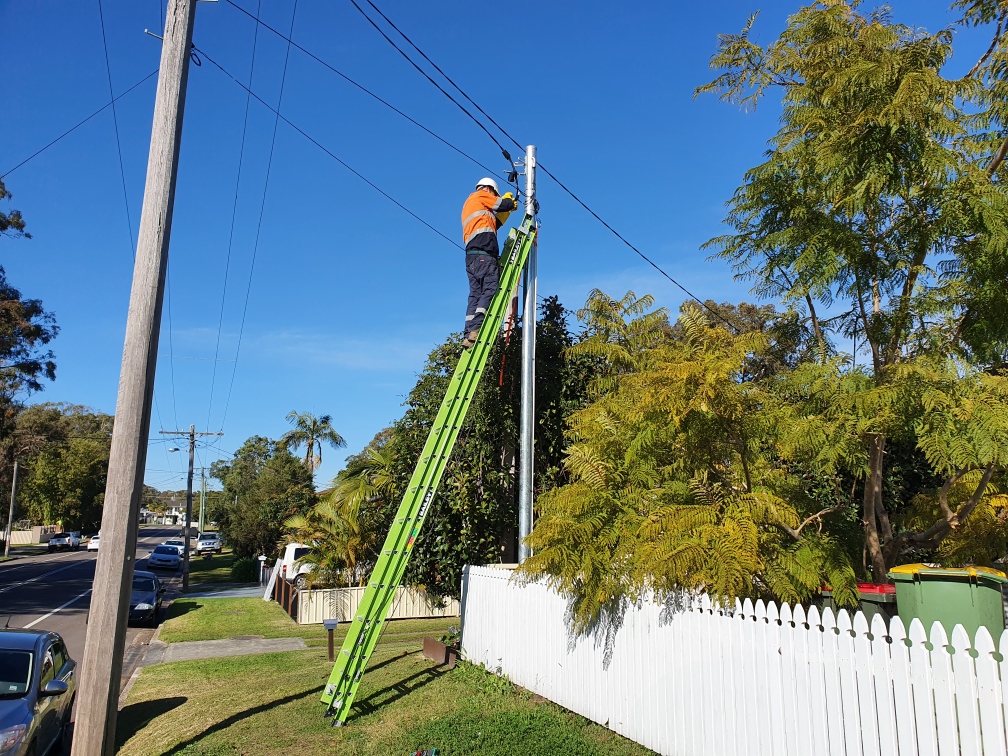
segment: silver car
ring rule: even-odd
[[[62,639],[57,633],[26,630],[2,630],[0,634],[0,754],[8,756],[60,754],[69,726],[76,690],[76,662],[69,657]]]
[[[178,550],[173,546],[163,544],[156,547],[149,556],[147,562],[148,569],[164,568],[171,569],[177,569],[180,565],[181,559]]]

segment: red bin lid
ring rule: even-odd
[[[862,594],[883,595],[895,594],[896,590],[895,585],[891,584],[857,583],[858,592]]]

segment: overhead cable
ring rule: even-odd
[[[221,429],[223,429],[234,383],[242,341],[259,242],[273,160],[279,115],[279,110],[282,104],[290,53],[291,43],[287,44],[278,100],[268,159],[260,211],[253,248],[250,269],[238,338],[235,360],[225,406],[221,421]],[[297,0],[294,0],[289,37],[292,36],[296,16]],[[252,96],[251,79],[247,91],[250,98]],[[209,429],[209,412],[207,430]],[[213,63],[219,68],[219,64]]]
[[[436,234],[457,248],[463,249],[458,243],[440,231],[372,182],[287,118],[256,94],[203,50],[194,47],[201,56],[238,86],[246,91],[262,105],[276,115],[278,121],[282,120],[290,127],[384,197]],[[221,423],[222,428],[228,411],[236,374],[238,353],[236,357]],[[251,283],[251,270],[239,334],[238,349],[240,350],[247,310]],[[256,240],[253,255],[253,266],[259,239],[259,229],[257,229]],[[260,213],[260,225],[263,217]]]
[[[227,3],[281,39],[367,95],[405,119],[457,153],[491,174],[501,176],[499,172],[495,171],[419,122],[375,93],[337,69],[333,66],[259,18],[247,11],[232,0],[226,0]]]
[[[603,219],[541,163],[537,161],[537,167],[556,182],[558,186],[580,205],[622,242],[690,298],[698,303],[718,319],[736,331],[740,329],[692,293],[625,238]],[[519,149],[524,150],[523,145],[501,126],[488,114],[404,33],[370,0],[366,0],[371,7],[463,96],[470,103]],[[483,129],[497,146],[502,149],[499,142],[473,114],[463,107],[442,87],[436,82],[392,40],[388,36],[360,7],[355,0],[349,0],[354,6],[402,56],[442,93]]]
[[[403,32],[370,0],[367,0],[368,4],[411,46],[474,107],[495,126],[498,130],[514,143],[519,150],[524,151],[525,147],[516,140],[487,113],[463,90]],[[357,9],[377,28],[373,21],[359,8],[354,0],[351,0]],[[472,118],[471,114],[466,111],[465,112]],[[416,64],[410,61],[415,68]],[[493,141],[500,147],[496,140]],[[405,54],[400,50],[400,54]],[[400,49],[396,46],[396,50]]]
[[[218,327],[213,365],[206,427],[209,431],[217,366],[226,299],[226,295],[230,261],[233,245],[241,173],[242,169],[251,95],[247,93],[239,155],[228,244],[225,267]],[[253,82],[259,26],[255,25],[253,40],[253,47],[249,78],[249,85],[250,91]],[[259,0],[257,15],[261,10],[261,0]],[[284,77],[286,73],[286,62],[285,60]]]
[[[145,77],[98,109],[69,129],[4,173],[0,174],[0,178],[8,176],[15,171],[26,164],[96,116],[154,76],[158,73],[158,69],[155,69]]]
[[[276,115],[289,126],[345,168],[380,194],[430,230],[458,249],[464,249],[459,243],[442,232],[379,187],[332,152],[310,135],[252,92],[252,97]],[[207,55],[204,50],[196,48],[208,61],[240,87],[247,90],[246,86],[218,63]]]
[[[129,243],[132,255],[135,261],[136,250],[134,244],[126,183],[115,104],[115,99],[111,76],[107,42],[103,18],[102,1],[98,0],[98,5],[106,67],[112,111],[121,178],[127,224]]]
[[[511,157],[508,152],[485,126],[448,92],[443,88],[385,33],[363,9],[357,4],[356,0],[349,0],[360,13],[400,54],[406,60],[433,85],[437,88],[478,126],[482,129],[498,148],[506,160],[511,164]]]

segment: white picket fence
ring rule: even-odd
[[[462,581],[462,643],[464,658],[505,675],[515,683],[611,729],[659,753],[680,756],[807,756],[1007,756],[1005,704],[1008,694],[1008,629],[1000,635],[1000,654],[988,630],[981,627],[972,646],[964,629],[957,625],[950,640],[938,622],[928,635],[918,619],[911,622],[908,633],[898,617],[887,627],[879,615],[868,625],[862,613],[808,610],[745,600],[728,613],[720,610],[704,595],[683,611],[663,613],[663,607],[649,602],[630,609],[612,640],[610,661],[604,665],[605,647],[602,638],[571,638],[566,627],[567,600],[542,584],[519,585],[507,570],[468,566]]]

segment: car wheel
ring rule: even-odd
[[[36,756],[37,752],[37,742],[33,740],[29,745],[25,752],[25,756]]]
[[[294,587],[298,589],[303,589],[306,584],[307,580],[306,575],[299,575],[295,577],[293,583]]]
[[[54,553],[55,549],[52,547],[48,547],[48,553]]]

